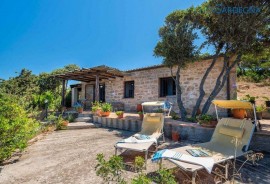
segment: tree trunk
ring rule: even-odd
[[[224,86],[228,78],[229,74],[231,70],[240,60],[242,55],[240,53],[237,57],[229,67],[227,66],[227,62],[229,62],[229,57],[224,56],[224,63],[223,68],[216,82],[216,84],[203,107],[202,112],[202,114],[206,114],[208,111],[210,107],[212,101],[219,93]],[[221,77],[222,78],[222,82],[221,79]],[[223,79],[222,77],[223,76]]]
[[[186,117],[187,113],[182,101],[182,94],[180,82],[180,66],[178,66],[176,74],[175,82],[176,86],[176,90],[177,88],[176,93],[177,102],[180,112],[181,120],[185,121],[186,119]]]
[[[200,107],[202,101],[205,95],[204,86],[206,80],[209,74],[213,68],[216,62],[221,49],[222,48],[219,48],[216,53],[210,65],[205,72],[203,77],[200,83],[199,89],[199,93],[200,93],[195,105],[193,109],[191,117],[192,116],[194,119],[196,116],[196,114]]]

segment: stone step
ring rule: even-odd
[[[91,122],[92,120],[92,118],[90,117],[85,117],[87,116],[83,117],[79,117],[74,120],[74,122]]]
[[[96,128],[95,124],[86,122],[77,122],[73,123],[69,123],[68,126],[68,130],[79,129],[85,129],[92,128]]]

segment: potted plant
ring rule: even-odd
[[[144,115],[142,111],[138,111],[137,113],[139,114],[140,120],[143,120]]]
[[[82,104],[81,104],[77,102],[74,106],[76,110],[78,113],[82,113],[83,112],[83,108]]]
[[[256,113],[257,119],[261,120],[262,118],[262,112],[266,111],[266,107],[263,105],[258,105],[260,106],[256,106]]]
[[[266,107],[270,107],[270,98],[266,97],[262,97],[265,99],[265,103]]]
[[[95,115],[100,116],[102,115],[100,115],[101,111],[101,103],[97,101],[95,102],[93,102],[92,105],[92,111]]]
[[[122,111],[117,111],[116,114],[117,115],[119,119],[123,118],[124,112]]]
[[[69,121],[64,119],[61,115],[55,119],[56,130],[63,130],[67,129],[67,128]]]
[[[103,103],[101,106],[101,116],[104,117],[108,117],[109,116],[112,109],[112,105],[109,103]]]
[[[254,104],[255,104],[255,102],[258,97],[257,95],[257,97],[253,96],[250,96],[248,93],[246,96],[245,94],[245,98],[244,96],[241,100],[248,101]]]
[[[217,123],[217,122],[211,115],[203,114],[204,115],[200,115],[198,118],[198,122],[201,126],[206,127],[215,127]]]

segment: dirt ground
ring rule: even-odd
[[[259,83],[252,83],[244,82],[240,81],[242,82],[237,82],[237,97],[240,99],[244,97],[248,94],[251,96],[259,97],[256,100],[257,105],[264,104],[265,99],[261,98],[263,97],[267,97],[270,98],[270,86],[264,86],[263,84]]]
[[[131,135],[131,132],[113,130],[101,128],[90,128],[86,129],[76,129],[53,132],[45,136],[28,147],[16,163],[4,165],[0,172],[0,184],[31,184],[44,183],[48,184],[63,183],[67,184],[72,183],[84,184],[82,183],[95,184],[104,183],[101,178],[96,176],[94,168],[96,164],[95,158],[98,153],[104,153],[107,158],[114,153],[114,143],[123,137]],[[214,183],[212,176],[202,172],[200,174],[201,183]],[[252,171],[246,168],[244,177],[246,181],[254,183],[250,181],[258,181],[258,178],[252,178]],[[147,173],[153,173],[158,169],[158,165],[148,160],[148,166]],[[178,143],[164,144],[160,147],[162,148],[166,147],[169,148],[190,144],[187,142]],[[131,171],[125,171],[125,178],[129,180],[137,174]],[[176,170],[178,180],[182,182],[186,174]],[[260,180],[260,183],[266,183],[270,181],[267,174]],[[171,168],[174,166],[167,163],[166,161],[165,167]],[[136,155],[136,153],[131,153],[131,155]]]

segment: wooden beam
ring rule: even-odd
[[[97,101],[98,103],[99,99],[99,76],[97,73],[96,77],[95,90],[95,101]]]

